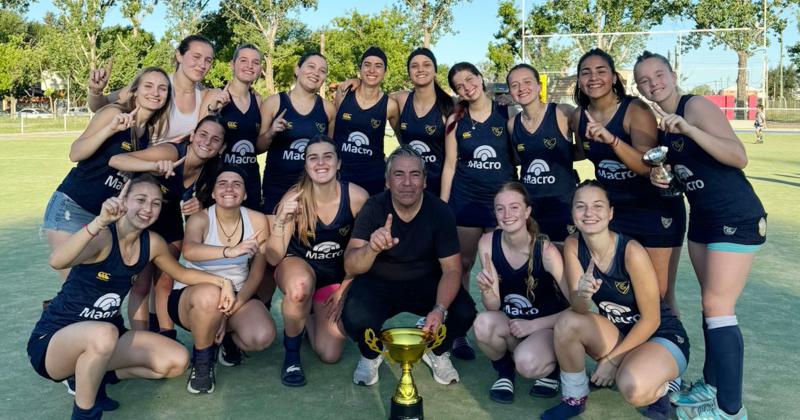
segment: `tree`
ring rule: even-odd
[[[371,46],[379,46],[387,56],[387,71],[383,86],[384,91],[393,91],[406,88],[408,85],[406,73],[406,59],[414,44],[414,30],[409,27],[407,17],[394,8],[390,8],[373,15],[361,14],[353,9],[348,16],[337,17],[332,20],[333,27],[325,32],[326,48],[329,70],[329,81],[342,81],[349,78],[357,77],[360,57],[365,50]]]
[[[0,0],[0,8],[4,11],[15,11],[23,14],[27,12],[30,4],[32,0]]]
[[[768,96],[772,99],[791,97],[791,92],[800,86],[798,78],[797,68],[793,64],[781,71],[777,68],[768,69]],[[781,83],[781,73],[783,73],[783,83]]]
[[[265,79],[267,93],[275,93],[274,71],[276,42],[278,33],[287,23],[289,13],[300,8],[316,8],[317,0],[226,0],[219,6],[233,27],[233,31],[241,40],[251,42],[258,46],[264,55],[262,73]]]
[[[742,108],[746,107],[747,93],[747,59],[754,54],[755,50],[763,45],[765,35],[764,27],[763,4],[761,0],[704,0],[698,2],[691,7],[691,15],[698,29],[756,28],[752,30],[703,33],[694,33],[687,38],[687,45],[693,48],[700,47],[702,39],[708,38],[712,46],[723,45],[736,52],[738,60],[736,107]],[[785,0],[772,0],[767,2],[768,21],[774,24],[778,21],[777,17],[786,6]],[[737,114],[738,118],[745,118],[744,110],[738,110]]]
[[[704,95],[712,95],[714,94],[714,90],[710,85],[706,84],[702,84],[694,87],[689,91],[690,94],[695,95],[703,96]]]
[[[430,48],[431,44],[436,42],[442,35],[449,33],[456,33],[452,27],[453,19],[452,8],[458,3],[465,0],[398,0],[396,6],[397,10],[409,17],[422,39],[424,48]]]
[[[157,0],[122,0],[122,4],[120,6],[120,10],[123,16],[130,21],[133,31],[133,37],[138,37],[142,20],[148,15],[152,13],[156,4]]]
[[[114,0],[52,0],[58,10],[57,23],[66,32],[60,35],[69,40],[65,49],[57,53],[61,54],[74,54],[82,69],[95,69],[100,63],[100,58],[98,54],[98,41],[107,13],[114,4]]]
[[[169,35],[174,41],[179,41],[192,34],[198,33],[203,30],[202,21],[203,12],[207,7],[210,0],[166,0],[167,8],[167,19],[170,23]]]

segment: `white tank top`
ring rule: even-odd
[[[160,138],[152,142],[153,145],[168,139],[189,134],[195,127],[198,121],[202,99],[202,91],[199,84],[195,84],[195,108],[193,112],[189,113],[182,113],[178,108],[177,104],[174,99],[176,95],[174,87],[173,76],[171,73],[169,76],[172,88],[172,94],[173,100],[170,107],[169,116],[169,125],[168,130],[164,138]]]
[[[224,258],[194,262],[186,261],[186,266],[230,279],[233,283],[234,291],[239,292],[247,278],[249,273],[250,256],[244,255],[233,258]],[[204,239],[203,243],[207,245],[218,246],[223,246],[217,234],[217,228],[216,205],[212,205],[207,209],[209,221],[208,232]],[[243,226],[243,238],[248,238],[253,235],[254,231],[250,220],[248,216],[246,208],[242,206],[240,210]],[[176,281],[175,286],[176,289],[185,287],[186,286]]]

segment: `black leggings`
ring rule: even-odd
[[[369,348],[364,341],[364,333],[367,328],[371,328],[378,334],[386,320],[402,312],[408,312],[425,317],[436,303],[438,281],[429,280],[417,281],[389,282],[371,278],[358,277],[352,283],[347,292],[342,317],[344,327],[348,336],[356,342],[362,355],[371,360],[379,355]],[[461,286],[458,293],[448,309],[448,316],[445,322],[447,333],[445,341],[432,352],[438,355],[450,350],[454,338],[465,336],[476,316],[475,302]]]

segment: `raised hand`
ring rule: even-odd
[[[589,263],[589,264],[585,272],[580,277],[578,285],[578,295],[585,299],[590,299],[599,289],[602,282],[594,277],[593,273],[595,265],[593,258]]]
[[[231,96],[229,90],[229,84],[226,84],[224,88],[221,90],[214,92],[213,96],[209,105],[208,111],[216,113],[218,112],[226,105],[231,101]]]
[[[88,88],[91,94],[98,96],[102,94],[109,80],[113,65],[113,57],[107,61],[106,66],[96,69],[90,71],[88,83]]]
[[[596,122],[588,111],[584,111],[587,118],[587,122],[585,136],[588,139],[598,142],[607,144],[611,144],[615,141],[616,136],[609,132],[607,128],[602,123]]]
[[[499,281],[496,270],[488,253],[481,254],[482,270],[477,274],[476,279],[478,286],[482,293],[492,295],[499,297],[498,291]]]
[[[180,205],[181,207],[181,211],[184,216],[190,216],[202,210],[202,206],[200,202],[196,197],[192,197],[192,198],[186,201],[181,201]]]
[[[154,162],[154,171],[165,178],[165,179],[175,175],[174,170],[185,162],[187,156],[185,156],[177,161],[167,160],[161,160]]]
[[[658,125],[658,129],[664,132],[678,134],[687,134],[688,132],[693,126],[687,122],[684,118],[676,114],[669,114],[664,111],[656,104],[654,104],[653,109],[655,113],[659,116],[660,120]]]
[[[357,90],[361,83],[361,79],[348,79],[339,83],[337,89],[343,96],[346,92],[351,91]]]
[[[245,239],[234,247],[230,247],[226,250],[225,255],[229,258],[233,258],[244,255],[251,257],[259,252],[259,243],[257,239],[259,235],[263,232],[263,229],[259,230],[249,237]]]
[[[131,182],[129,179],[124,185],[118,196],[109,198],[102,204],[100,214],[97,219],[101,229],[104,228],[122,218],[127,213],[127,208],[124,203],[124,199],[128,192],[130,187]]]
[[[274,135],[281,132],[285,131],[287,129],[291,128],[291,123],[284,119],[284,116],[287,110],[285,108],[280,114],[275,117],[270,128],[270,132]]]
[[[277,222],[282,225],[292,221],[296,215],[301,211],[301,208],[298,199],[303,192],[302,188],[301,190],[295,192],[285,198],[279,207],[276,217]]]
[[[139,110],[138,106],[129,113],[122,113],[115,115],[111,122],[109,126],[112,131],[116,133],[130,128],[135,122],[135,117]]]
[[[385,225],[379,228],[372,233],[370,237],[369,247],[373,251],[377,253],[388,250],[392,248],[399,243],[399,239],[392,236],[391,228],[393,215],[390,213],[387,217]]]

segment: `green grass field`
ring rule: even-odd
[[[70,143],[78,133],[63,135],[0,135],[0,173],[4,174],[0,195],[0,295],[6,308],[0,338],[0,370],[7,375],[0,382],[2,406],[0,418],[17,419],[27,418],[48,419],[66,418],[73,402],[63,386],[39,378],[28,364],[25,347],[31,328],[40,315],[42,300],[51,297],[59,288],[58,276],[47,266],[48,247],[38,230],[47,199],[71,166],[66,156]],[[797,312],[800,294],[797,278],[798,241],[800,226],[796,213],[800,200],[800,142],[793,136],[768,135],[766,145],[752,145],[752,135],[744,136],[750,160],[746,173],[769,211],[769,240],[760,252],[737,310],[746,345],[744,401],[752,419],[794,419],[800,411],[800,403],[796,398],[799,388],[794,368],[800,366]],[[132,380],[111,387],[109,393],[123,404],[121,408],[106,417],[121,419],[246,418],[306,419],[380,419],[388,416],[388,403],[400,373],[396,366],[382,366],[380,384],[369,388],[352,385],[352,372],[357,361],[358,350],[349,343],[341,361],[334,365],[322,365],[305,344],[303,354],[308,386],[294,390],[280,385],[279,374],[283,353],[279,339],[272,347],[247,359],[243,365],[233,368],[217,367],[217,389],[212,395],[194,396],[185,391],[185,377],[159,381]],[[462,383],[444,387],[435,383],[424,364],[415,368],[415,379],[425,400],[425,411],[429,419],[527,419],[535,417],[558,400],[536,400],[526,395],[531,382],[517,378],[517,401],[508,407],[488,400],[488,388],[496,377],[487,359],[481,355],[473,362],[453,361],[461,373]],[[679,269],[678,298],[682,316],[692,344],[690,366],[684,377],[693,380],[701,375],[703,351],[699,312],[699,290],[685,251]],[[584,419],[639,418],[639,414],[612,390],[593,391]],[[409,324],[416,317],[402,316],[392,324]],[[591,174],[589,164],[578,165],[584,178]],[[188,346],[192,338],[183,331],[179,337]],[[273,309],[273,315],[280,326],[280,310]],[[279,296],[275,298],[272,308],[280,308]]]

